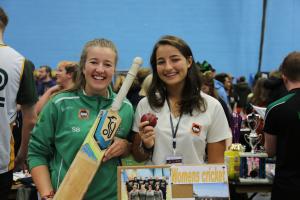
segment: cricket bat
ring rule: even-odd
[[[139,56],[133,59],[133,63],[122,85],[109,110],[101,110],[98,115],[87,135],[82,145],[65,176],[54,197],[54,200],[82,200],[93,178],[101,164],[103,158],[106,150],[110,145],[115,134],[122,120],[118,113],[123,101],[127,94],[137,73],[138,69],[142,63],[142,60]]]

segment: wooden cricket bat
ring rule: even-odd
[[[103,158],[106,150],[109,146],[122,120],[118,113],[123,101],[127,94],[137,73],[138,69],[142,63],[142,59],[140,57],[136,57],[133,61],[133,63],[111,107],[109,110],[101,110],[92,126],[87,135],[82,145],[65,176],[54,197],[54,200],[79,200],[83,199],[84,195],[87,191],[88,187],[101,164]]]

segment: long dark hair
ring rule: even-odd
[[[192,52],[189,46],[181,39],[175,36],[166,35],[159,39],[155,45],[152,52],[150,60],[151,65],[153,73],[153,78],[148,90],[147,97],[151,108],[155,110],[162,107],[167,97],[167,93],[166,89],[165,84],[159,77],[157,73],[157,69],[156,54],[158,47],[162,45],[170,45],[174,47],[179,50],[182,55],[187,59],[192,58],[192,62],[191,66],[188,70],[183,90],[181,95],[180,110],[181,114],[188,114],[192,115],[193,110],[196,110],[202,112],[206,110],[207,106],[204,100],[200,95],[201,87],[202,83],[199,74],[199,70],[195,63]]]

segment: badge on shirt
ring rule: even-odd
[[[191,131],[193,135],[199,136],[201,132],[202,126],[200,124],[196,123],[192,123],[192,126]]]
[[[89,117],[89,110],[85,109],[80,109],[78,113],[78,118],[83,120],[87,120]]]
[[[183,162],[183,157],[181,156],[167,156],[166,159],[166,164],[182,164]]]

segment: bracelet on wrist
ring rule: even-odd
[[[45,200],[52,199],[54,197],[55,193],[53,190],[51,191],[49,191],[51,192],[47,195],[42,196],[41,199],[41,200]]]
[[[143,142],[142,143],[142,140],[140,145],[145,152],[148,153],[152,153],[154,148],[154,144],[151,148],[147,148]]]

